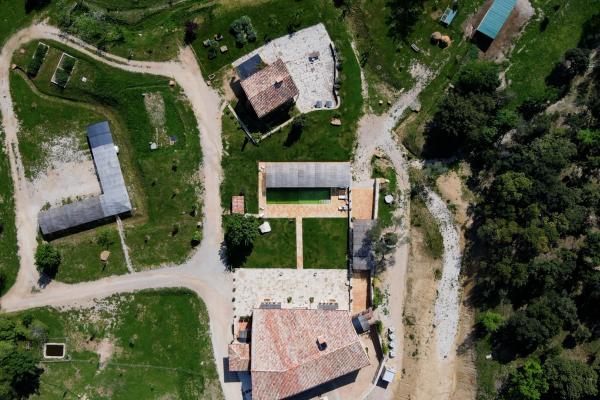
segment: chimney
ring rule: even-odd
[[[324,336],[321,335],[317,337],[317,345],[320,351],[322,351],[326,349],[327,348],[327,344],[326,340]]]

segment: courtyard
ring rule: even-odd
[[[296,102],[296,106],[300,112],[305,113],[318,108],[337,108],[338,102],[334,93],[334,86],[337,72],[335,50],[333,43],[324,25],[321,23],[273,40],[233,62],[235,69],[258,54],[265,64],[270,65],[279,59],[283,61],[299,91],[299,96]]]

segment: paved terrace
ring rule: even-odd
[[[238,268],[234,273],[234,313],[236,317],[250,315],[253,308],[257,308],[266,299],[273,302],[280,302],[283,308],[316,308],[319,303],[333,300],[338,303],[340,309],[349,310],[349,289],[346,269],[276,269],[262,268],[258,269],[246,268]],[[310,303],[310,297],[314,297],[314,302]],[[291,297],[291,303],[287,302],[288,297]]]
[[[335,63],[330,46],[332,42],[323,24],[318,24],[298,31],[291,35],[284,36],[276,39],[233,62],[235,68],[258,53],[265,63],[270,64],[280,58],[286,65],[294,82],[298,88],[300,93],[296,105],[300,111],[304,113],[314,110],[315,103],[320,100],[325,104],[328,100],[336,107],[333,91],[335,68]],[[312,62],[309,61],[309,57],[318,54],[318,59]]]

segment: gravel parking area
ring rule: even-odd
[[[271,64],[279,58],[285,63],[300,93],[296,105],[300,111],[304,113],[315,110],[315,104],[320,100],[324,107],[329,101],[332,109],[337,107],[333,91],[335,71],[335,62],[331,48],[332,42],[323,24],[318,24],[298,31],[291,35],[284,36],[273,40],[267,44],[240,58],[233,63],[234,68],[258,53],[265,64]],[[308,57],[312,58],[317,57],[311,62]]]
[[[283,308],[316,308],[321,303],[333,300],[338,303],[338,309],[349,310],[349,289],[346,269],[316,270],[272,269],[248,269],[240,268],[234,272],[234,313],[236,317],[250,315],[252,309],[258,307],[266,299],[272,302],[279,302]],[[313,302],[309,302],[312,296]]]

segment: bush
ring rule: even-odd
[[[200,231],[197,230],[193,233],[191,241],[192,246],[196,246],[201,243],[202,236]]]
[[[37,268],[40,273],[50,276],[54,276],[55,275],[62,260],[60,252],[53,246],[49,243],[45,243],[37,247],[35,255],[35,263]]]
[[[35,77],[39,71],[46,55],[48,51],[48,47],[42,45],[38,45],[35,53],[28,66],[27,70],[27,74],[32,77]]]
[[[238,19],[232,22],[230,26],[230,32],[234,35],[236,43],[239,47],[241,47],[248,42],[254,42],[257,37],[257,33],[252,24],[250,17],[246,16],[243,16]]]
[[[196,39],[197,35],[197,30],[199,26],[198,24],[192,21],[186,21],[185,26],[184,44],[190,44]]]
[[[383,324],[381,320],[376,320],[375,323],[375,327],[378,334],[381,335],[383,334]]]
[[[101,231],[100,231],[96,239],[96,243],[100,246],[105,250],[108,250],[109,247],[114,244],[114,240],[112,239],[109,231],[105,229]]]

